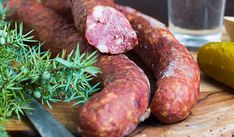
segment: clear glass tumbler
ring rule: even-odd
[[[227,0],[168,0],[168,10],[169,24],[169,28],[174,34],[176,38],[186,46],[189,47],[193,48],[197,48],[209,42],[217,42],[221,41],[221,37],[223,21],[224,12],[226,1]]]

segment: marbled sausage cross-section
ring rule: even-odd
[[[126,17],[120,12],[114,8],[114,4],[112,0],[72,0],[72,11],[74,19],[75,24],[79,32],[84,35],[89,44],[92,45],[100,51],[100,52],[105,53],[116,54],[123,53],[132,49],[138,44],[137,36]]]

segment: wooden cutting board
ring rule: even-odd
[[[229,137],[234,137],[234,90],[207,77],[203,74],[201,74],[201,86],[200,84],[201,93],[200,98],[197,105],[193,108],[188,118],[185,120],[179,123],[167,125],[161,123],[151,116],[151,117],[140,125],[134,133],[129,136],[134,137],[201,137],[222,137],[220,136]],[[76,124],[74,120],[76,119],[76,108],[72,107],[71,108],[71,104],[59,103],[61,104],[54,104],[53,108],[52,110],[48,109],[52,114],[55,118],[62,122],[68,129],[74,133],[76,133]],[[33,131],[31,124],[26,120],[22,120],[19,122],[15,119],[10,119],[7,124],[7,129],[9,132],[26,131]],[[224,35],[224,41],[228,40],[228,36]],[[191,52],[195,59],[196,57],[196,52]]]

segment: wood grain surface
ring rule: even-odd
[[[158,120],[151,116],[150,118],[141,124],[139,126],[135,132],[130,135],[132,137],[218,137],[222,136],[227,137],[234,137],[234,90],[205,76],[205,75],[201,73],[201,83],[200,87],[201,89],[201,93],[200,98],[197,105],[193,108],[191,113],[189,117],[185,120],[181,122],[174,124],[166,125],[159,122]],[[63,103],[58,104],[54,104],[53,108],[52,110],[47,108],[52,114],[52,115],[67,127],[71,132],[76,133],[76,124],[75,120],[77,115],[76,112],[76,108],[72,107],[71,104]],[[7,124],[7,130],[11,132],[14,131],[29,131],[33,130],[31,124],[25,118],[19,122],[15,119],[10,119]],[[223,40],[228,42],[229,38],[224,34]],[[191,52],[195,59],[196,57],[196,52]]]

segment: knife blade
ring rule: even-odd
[[[51,115],[37,100],[34,99],[33,98],[31,103],[26,106],[33,109],[31,110],[26,110],[24,111],[26,115],[36,129],[42,137],[74,137],[66,128]]]

